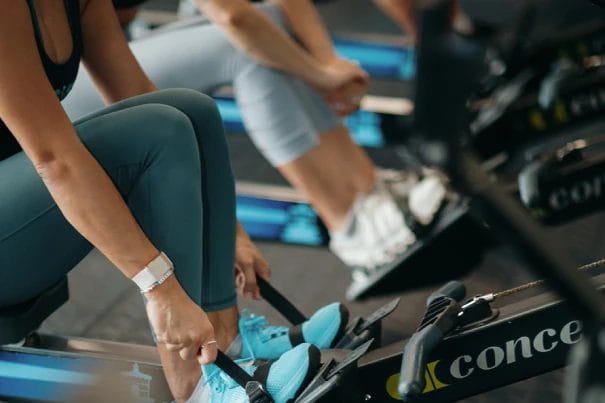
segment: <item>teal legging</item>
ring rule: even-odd
[[[165,90],[128,99],[77,121],[75,127],[83,142],[107,172],[126,201],[138,222],[157,248],[166,252],[173,261],[177,278],[190,297],[204,309],[210,311],[228,308],[236,303],[234,283],[235,201],[234,184],[221,119],[213,100],[192,90]],[[25,301],[56,283],[90,251],[92,246],[65,220],[27,157],[21,152],[0,162],[0,306],[9,306]]]

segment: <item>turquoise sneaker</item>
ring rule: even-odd
[[[241,358],[247,358],[269,360],[275,360],[294,347],[302,343],[310,343],[321,349],[331,348],[342,336],[348,323],[349,313],[345,306],[339,303],[332,303],[316,311],[314,315],[301,325],[290,327],[269,325],[265,317],[243,312],[239,322],[239,328],[242,345]]]
[[[270,364],[265,364],[258,367],[251,365],[241,367],[255,379],[260,382],[276,403],[286,403],[294,399],[308,384],[318,371],[320,364],[320,352],[316,347],[307,343],[299,345],[282,355],[280,359]],[[214,364],[203,366],[204,378],[204,385],[209,389],[210,403],[248,403],[248,398],[244,389],[224,372]]]

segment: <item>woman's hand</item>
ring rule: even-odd
[[[237,225],[235,266],[236,274],[235,278],[236,282],[236,288],[239,294],[245,297],[260,299],[260,290],[257,284],[256,277],[257,275],[268,281],[271,279],[271,268],[260,252],[251,240],[239,222]]]
[[[320,69],[322,73],[317,79],[317,83],[313,84],[325,95],[328,95],[343,88],[350,84],[355,83],[360,86],[365,87],[369,84],[369,75],[355,63],[336,56],[321,65]]]
[[[204,311],[189,298],[173,274],[165,282],[144,295],[147,299],[146,310],[158,342],[164,344],[167,350],[177,352],[183,360],[191,360],[196,358],[201,365],[213,362],[217,355],[217,346],[215,339],[214,330]]]
[[[328,75],[333,77],[332,82],[341,84],[323,92],[324,99],[339,116],[345,116],[350,114],[358,109],[361,101],[367,90],[369,82],[369,77],[367,73],[356,64],[336,56],[323,65],[323,69]]]
[[[367,84],[360,83],[356,81],[353,81],[336,90],[324,95],[324,99],[337,115],[342,116],[346,116],[354,112],[359,109],[361,101],[367,90]]]

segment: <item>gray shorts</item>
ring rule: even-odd
[[[189,88],[204,92],[209,92],[220,86],[229,84],[233,86],[247,131],[257,147],[274,166],[281,166],[302,156],[319,143],[319,135],[339,125],[340,120],[322,99],[320,95],[300,80],[276,70],[259,64],[231,44],[221,29],[202,17],[196,17],[189,23],[168,27],[149,37],[131,43],[131,48],[145,71],[159,88]],[[63,102],[70,117],[76,119],[100,108],[104,105],[83,68],[71,93]],[[271,19],[287,30],[285,18],[276,4],[264,4],[259,6]]]

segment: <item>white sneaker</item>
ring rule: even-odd
[[[346,264],[354,269],[354,277],[365,276],[378,268],[391,262],[406,251],[417,239],[413,229],[419,225],[426,226],[432,223],[447,196],[446,181],[441,175],[434,171],[427,170],[420,173],[409,171],[379,170],[376,189],[372,193],[357,198],[345,223],[341,229],[331,232],[330,250]]]
[[[382,169],[378,170],[378,180],[393,196],[402,210],[411,214],[416,223],[425,226],[430,225],[434,220],[437,213],[449,197],[447,187],[447,179],[436,170],[425,168],[420,172],[404,171]],[[408,222],[408,225],[415,229],[414,223]]]
[[[445,200],[447,191],[444,183],[436,176],[426,176],[411,190],[408,203],[410,211],[419,223],[426,226],[432,223],[437,213]]]
[[[398,255],[404,252],[416,240],[415,236],[406,224],[403,213],[397,206],[390,193],[380,187],[369,195],[358,197],[354,204],[347,220],[341,229],[331,232],[330,249],[346,264],[351,267],[357,267],[372,270],[391,261]]]

